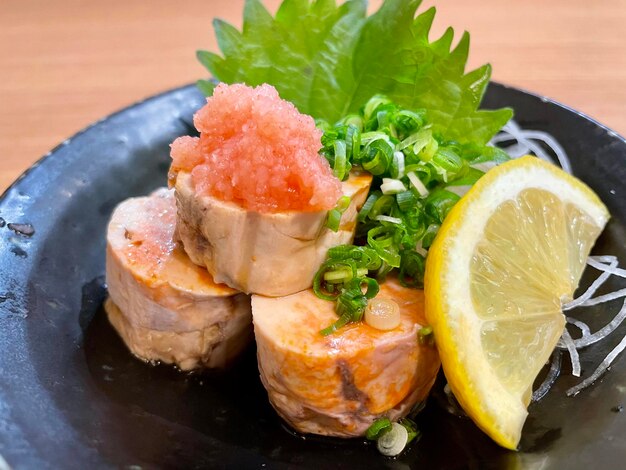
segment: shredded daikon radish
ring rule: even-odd
[[[580,306],[592,306],[600,304],[614,300],[620,298],[626,297],[626,288],[610,293],[601,296],[590,299],[580,304]]]
[[[610,275],[614,275],[619,277],[626,278],[626,270],[617,267],[617,261],[616,259],[608,265],[608,266],[597,261],[591,257],[587,260],[587,264],[588,264],[597,269],[609,274]]]
[[[618,258],[612,255],[592,255],[594,256],[589,256],[588,260],[589,259],[602,263],[609,263],[617,259]]]
[[[621,341],[606,357],[592,375],[577,385],[567,390],[567,395],[571,396],[575,395],[588,386],[594,383],[610,366],[615,359],[626,347],[626,335]]]
[[[611,273],[605,269],[606,266],[589,258],[586,263],[603,272],[590,286],[582,295],[563,306],[563,310],[566,311],[581,305],[592,297],[598,289],[610,277]],[[617,265],[617,259],[613,259],[610,263],[610,268],[615,268]]]
[[[572,367],[572,375],[580,378],[580,371],[581,373],[579,356],[575,345],[573,340],[570,335],[567,329],[564,329],[561,339],[565,345],[567,349],[570,356]]]
[[[513,158],[517,158],[530,152],[534,153],[538,157],[553,164],[555,163],[554,159],[538,144],[529,139],[525,135],[526,131],[522,130],[516,122],[511,120],[503,128],[500,134],[496,135],[491,141],[492,144],[495,144],[512,140],[516,141],[519,147],[516,152],[513,152],[514,149],[505,148],[504,150],[510,153]],[[520,155],[518,155],[523,149],[525,151]]]
[[[562,146],[550,135],[546,132],[529,130],[523,130],[521,131],[525,138],[539,140],[543,142],[551,148],[555,154],[563,170],[571,174],[572,172],[570,163],[566,153]]]
[[[582,334],[582,338],[585,338],[591,335],[590,329],[588,325],[587,324],[583,322],[570,317],[566,317],[566,321],[569,323],[574,325],[580,329]]]
[[[532,397],[532,401],[536,402],[542,399],[551,388],[560,374],[561,366],[561,359],[562,355],[561,351],[557,349],[553,354],[551,363],[550,368],[546,377],[540,386],[537,390],[533,392]]]
[[[615,330],[626,318],[626,303],[625,301],[618,314],[605,326],[596,332],[588,336],[575,340],[574,339],[574,344],[577,349],[582,349],[603,339]]]
[[[563,170],[571,174],[572,170],[568,156],[564,149],[552,135],[542,131],[521,129],[515,121],[512,120],[503,127],[502,131],[491,140],[491,144],[497,144],[506,143],[510,141],[515,142],[504,148],[512,158],[518,158],[529,153],[533,153],[538,157],[551,163],[555,163],[554,158],[548,154],[539,142],[545,144],[554,154],[558,162]]]

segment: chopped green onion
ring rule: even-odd
[[[339,229],[342,215],[346,211],[350,204],[351,200],[349,196],[342,196],[338,201],[336,207],[328,212],[327,219],[325,225],[327,227],[334,232],[337,232]]]
[[[386,172],[390,165],[393,158],[394,148],[387,140],[382,139],[378,139],[369,143],[366,147],[360,161],[363,168],[374,175],[381,175]]]
[[[379,286],[378,282],[374,279],[363,277],[361,281],[359,288],[365,286],[366,290],[364,294],[365,298],[368,299],[374,298],[378,294],[379,290]]]
[[[508,159],[506,153],[495,147],[475,143],[446,140],[443,135],[434,135],[427,111],[406,109],[383,96],[377,95],[369,100],[358,114],[347,115],[332,125],[325,121],[316,121],[316,125],[323,131],[320,154],[327,159],[334,174],[341,180],[346,180],[352,168],[358,166],[375,176],[371,190],[357,216],[355,244],[363,246],[344,245],[330,249],[324,262],[314,277],[314,292],[321,298],[335,301],[338,321],[322,331],[330,335],[344,324],[361,320],[368,300],[374,296],[387,275],[397,268],[400,284],[410,287],[423,287],[425,258],[442,222],[460,197],[452,191],[460,192],[463,187],[473,185],[484,173],[470,166],[482,162],[499,162]],[[328,212],[326,226],[335,231],[340,229],[342,215],[350,205],[350,198],[338,200],[337,206]]]
[[[406,287],[415,287],[419,288],[423,287],[424,274],[425,268],[425,258],[414,250],[404,250],[401,255],[400,270],[398,278],[401,284]]]
[[[369,132],[361,133],[361,145],[365,146],[370,143],[377,140],[382,140],[388,142],[390,141],[390,137],[386,133],[382,132],[374,131]]]
[[[392,213],[394,206],[395,200],[392,195],[382,195],[377,198],[369,212],[367,216],[371,219],[375,219],[379,215],[388,215]]]
[[[402,223],[402,219],[383,215],[380,215],[375,218],[375,220],[383,222],[387,222],[392,223],[398,225]]]
[[[414,191],[407,191],[401,192],[396,195],[396,202],[401,212],[406,212],[415,207],[417,202],[417,198],[413,192]]]
[[[366,201],[361,209],[357,218],[357,222],[364,222],[380,196],[377,192],[371,192]]]
[[[427,162],[431,160],[437,151],[439,147],[438,142],[431,135],[428,141],[425,146],[418,151],[416,151],[417,147],[417,144],[415,145],[413,150],[415,154],[417,154],[422,161]]]
[[[432,224],[430,225],[429,225],[422,239],[422,247],[426,249],[428,249],[431,245],[434,238],[438,232],[440,225],[438,224]]]
[[[419,438],[421,435],[416,423],[412,420],[408,418],[402,418],[397,422],[401,425],[407,430],[408,436],[407,441],[407,445],[417,438]]]
[[[421,197],[425,197],[428,196],[429,192],[428,190],[414,172],[408,172],[407,176],[412,185],[417,191]]]
[[[382,434],[390,429],[392,424],[388,417],[383,417],[375,420],[369,428],[367,429],[365,437],[369,440],[377,440]]]
[[[359,130],[359,131],[363,129],[363,119],[360,115],[354,114],[350,114],[345,117],[339,121],[339,124],[342,125],[349,126],[347,127],[352,126]]]
[[[356,161],[360,153],[361,139],[361,132],[359,128],[352,124],[349,124],[346,133],[346,153],[348,158]]]
[[[383,178],[383,182],[380,187],[383,194],[387,195],[388,194],[395,194],[406,191],[407,189],[401,181],[397,179],[387,178]]]
[[[433,340],[433,331],[431,326],[426,326],[421,328],[418,332],[418,340],[420,344],[432,344]]]
[[[350,314],[343,314],[338,320],[328,327],[321,330],[320,333],[323,336],[327,336],[335,332],[350,322],[351,318]]]
[[[367,237],[368,244],[373,248],[383,261],[387,263],[392,267],[400,267],[400,256],[396,248],[393,243],[393,238],[394,232],[383,226],[379,226],[369,231]]]
[[[436,221],[442,223],[448,213],[460,198],[457,194],[453,193],[442,188],[440,188],[430,194],[426,200],[425,207],[426,213]]]
[[[333,209],[328,212],[326,224],[324,225],[334,232],[337,232],[339,228],[342,214],[337,209]]]
[[[435,165],[444,170],[444,180],[447,180],[449,174],[455,175],[461,172],[467,165],[454,151],[448,148],[439,148],[433,157],[432,162]]]
[[[347,176],[350,169],[347,165],[348,165],[346,153],[346,145],[345,141],[341,140],[337,140],[333,143],[334,155],[334,161],[333,172],[335,176],[339,179],[343,181]]]
[[[398,423],[392,423],[391,428],[377,439],[377,447],[380,453],[386,456],[391,457],[399,455],[404,449],[408,443],[409,434],[406,427]]]
[[[348,196],[343,195],[345,196],[340,197],[335,208],[343,214],[347,209],[349,206],[351,202],[351,198]]]
[[[332,283],[347,282],[353,278],[352,274],[352,270],[347,270],[346,269],[342,270],[328,271],[323,276],[324,281]],[[359,268],[356,272],[356,277],[361,277],[367,275],[368,270],[364,268]]]
[[[403,152],[399,151],[394,151],[390,172],[394,178],[403,178],[405,171],[405,157]]]
[[[397,128],[404,132],[409,132],[420,127],[424,125],[425,121],[425,117],[426,111],[422,109],[414,111],[406,110],[401,110],[394,114],[394,122]]]
[[[372,97],[365,105],[363,112],[364,118],[367,122],[373,115],[379,107],[388,104],[393,103],[386,96],[377,94]]]

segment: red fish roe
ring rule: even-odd
[[[327,161],[318,153],[321,147],[321,133],[310,116],[300,114],[293,104],[281,99],[273,87],[266,84],[253,88],[240,84],[229,85],[219,84],[205,106],[194,115],[194,124],[201,134],[200,138],[180,137],[172,143],[171,154],[173,160],[171,173],[173,177],[179,170],[190,171],[196,192],[236,203],[245,209],[261,212],[328,210],[333,207],[341,195],[341,183],[332,173]]]

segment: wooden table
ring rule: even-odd
[[[87,2],[79,0],[4,0],[0,5],[0,192],[33,162],[58,143],[95,120],[135,101],[204,76],[206,71],[195,60],[195,49],[217,49],[210,20],[216,16],[240,26],[243,0],[192,0],[185,2],[165,0]],[[437,5],[439,12],[433,32],[438,35],[450,24],[458,31],[466,29],[472,32],[471,67],[490,61],[494,67],[493,79],[555,98],[590,115],[621,133],[626,135],[626,115],[622,112],[626,99],[626,0],[605,0],[593,2],[586,0],[471,0],[425,0],[424,6]],[[268,8],[274,12],[280,0],[265,0]]]

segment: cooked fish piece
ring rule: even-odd
[[[436,349],[431,345],[422,345],[418,340],[418,332],[425,323],[423,290],[402,288],[396,280],[389,280],[381,285],[379,297],[393,300],[400,306],[401,322],[397,328],[386,331],[378,330],[364,323],[350,324],[325,337],[319,331],[337,320],[333,303],[318,298],[310,289],[283,298],[274,298],[252,295],[253,319],[260,375],[273,406],[281,417],[299,432],[344,437],[362,436],[376,418],[386,416],[393,420],[405,416],[415,404],[427,398],[441,364]]]
[[[177,232],[190,259],[198,265],[205,266],[217,282],[223,283],[243,292],[274,296],[288,295],[311,287],[314,275],[325,258],[329,247],[353,242],[357,213],[364,203],[372,180],[372,175],[354,173],[342,185],[343,193],[351,198],[350,206],[343,214],[339,231],[334,232],[325,227],[327,211],[263,213],[248,211],[233,203],[221,201],[213,197],[196,195],[189,172],[178,172],[175,187],[178,211]]]
[[[132,352],[142,360],[172,363],[185,370],[201,367],[223,367],[236,357],[252,338],[250,298],[226,286],[215,283],[208,272],[190,261],[186,254],[173,238],[176,218],[176,208],[173,191],[162,189],[147,197],[131,198],[121,203],[114,211],[107,231],[106,274],[109,293],[106,309],[110,321]]]

